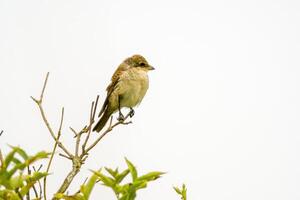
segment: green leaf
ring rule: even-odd
[[[98,177],[96,174],[95,175],[94,173],[85,185],[82,185],[81,190],[81,191],[83,195],[86,200],[90,198],[89,197],[97,181]],[[100,173],[100,169],[99,171],[96,172]]]
[[[9,179],[15,174],[18,169],[22,171],[26,166],[24,163],[20,163],[20,164],[15,165],[11,170],[7,172],[6,178]]]
[[[182,194],[183,200],[186,200],[186,197],[187,189],[185,185],[186,184],[183,184],[182,189]]]
[[[29,191],[36,182],[40,179],[48,175],[48,173],[44,172],[35,172],[31,175],[28,175],[25,179],[27,183],[26,185],[21,188],[20,193],[23,198]]]
[[[100,172],[97,172],[93,171],[96,176],[97,176],[99,180],[103,182],[104,185],[114,188],[112,187],[115,185],[115,181],[111,178],[106,176]]]
[[[20,160],[14,157],[12,160],[13,163],[16,164],[20,164],[22,162]]]
[[[94,172],[94,173],[103,184],[104,185],[110,187],[114,192],[118,200],[134,200],[136,196],[137,191],[140,189],[146,188],[149,181],[153,181],[161,177],[161,175],[165,173],[163,172],[154,171],[146,174],[140,177],[138,177],[138,175],[136,167],[126,158],[125,159],[128,169],[124,170],[122,173],[118,173],[118,170],[113,170],[110,168],[105,168],[105,169],[109,175],[105,175],[100,172]],[[132,178],[132,182],[128,183],[122,185],[120,184],[129,173],[131,174]]]
[[[12,190],[0,190],[0,199],[3,200],[1,199],[6,200],[20,200],[19,196]]]
[[[183,184],[181,189],[180,189],[177,187],[173,187],[177,194],[178,193],[180,196],[181,194],[181,199],[184,200],[186,200],[187,190],[186,186],[184,185],[186,184]]]
[[[55,193],[54,196],[55,198],[62,199],[65,195],[62,193]]]
[[[61,193],[57,193],[53,196],[58,199],[71,200],[85,200],[85,199],[82,195],[78,193],[74,195],[68,196],[69,195],[65,195]]]
[[[7,169],[7,168],[12,160],[13,160],[14,156],[16,152],[16,151],[14,148],[11,152],[10,151],[6,157],[5,156],[3,167],[2,165],[3,169]]]
[[[119,173],[115,179],[117,183],[121,183],[123,179],[127,176],[130,171],[130,170],[128,169],[124,170],[120,175]]]
[[[151,172],[139,177],[138,180],[142,180],[151,181],[155,180],[161,177],[161,175],[166,174],[163,172],[153,171],[155,172]]]
[[[7,177],[8,179],[12,177],[15,173],[17,170],[18,170],[22,171],[27,165],[25,163],[21,163],[16,165],[9,171],[8,170]]]
[[[6,171],[2,171],[0,175],[0,186],[4,186],[6,188],[10,188],[10,185],[8,177],[7,179],[8,173]]]
[[[24,181],[23,177],[24,179],[23,175],[19,175],[19,176],[14,177],[10,179],[8,179],[10,187],[10,188],[14,190],[23,186],[24,185]]]
[[[25,179],[27,182],[37,181],[46,176],[50,174],[47,173],[45,172],[34,172],[33,174],[29,175],[26,176]]]
[[[136,181],[132,183],[132,185],[136,190],[144,188],[148,187],[147,186],[147,181],[143,180],[145,181]]]
[[[51,153],[48,153],[44,151],[40,151],[42,152],[39,152],[33,156],[30,156],[26,161],[27,166],[28,166],[34,162],[41,159],[47,158]]]
[[[42,152],[38,152],[36,155],[28,157],[28,158],[25,162],[17,164],[9,171],[8,170],[7,178],[9,178],[14,175],[14,173],[18,170],[22,171],[23,170],[27,167],[34,162],[36,162],[36,161],[41,159],[46,158],[48,157],[49,153],[44,152],[46,151],[40,151]],[[10,161],[14,159],[12,158],[11,158]],[[18,149],[13,149],[16,150]]]
[[[29,159],[28,158],[28,156],[24,150],[19,147],[13,146],[9,146],[17,152],[15,153],[17,153],[25,160]]]
[[[177,187],[173,187],[173,188],[176,192],[177,194],[181,195],[181,192],[179,188]]]
[[[116,170],[113,170],[110,168],[105,167],[105,169],[112,177],[116,178],[116,176],[118,175],[118,171],[117,167]]]
[[[130,171],[132,178],[133,182],[134,181],[136,180],[138,175],[137,176],[137,171],[134,165],[126,158],[125,158],[128,168]]]
[[[130,183],[128,184],[127,184],[123,186],[124,188],[124,192],[121,194],[123,194],[121,198],[118,200],[134,200],[136,196],[136,189],[134,185]]]

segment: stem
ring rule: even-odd
[[[46,168],[46,173],[48,173],[50,169],[51,163],[52,165],[52,160],[53,160],[56,149],[58,145],[58,142],[57,141],[59,141],[61,135],[61,131],[63,122],[64,114],[64,108],[62,108],[62,110],[60,124],[58,132],[56,139],[57,137],[57,139],[54,146],[52,151],[50,159],[48,163],[47,170]],[[47,181],[47,176],[45,176],[43,182],[44,199],[45,200],[47,200],[46,183]]]
[[[74,157],[72,161],[73,163],[72,169],[68,174],[63,183],[58,190],[57,193],[64,193],[68,188],[71,183],[76,175],[77,175],[80,170],[81,166],[81,162],[80,158],[76,157]],[[55,199],[57,198],[52,198]]]

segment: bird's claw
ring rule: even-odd
[[[132,118],[134,116],[135,112],[131,107],[129,114],[130,118]]]
[[[119,121],[124,121],[125,118],[124,117],[122,113],[120,111],[119,116],[117,119]]]

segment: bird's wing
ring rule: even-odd
[[[109,103],[108,100],[112,92],[115,90],[116,86],[120,79],[120,76],[130,67],[125,63],[121,63],[123,64],[120,64],[116,71],[114,73],[111,79],[111,82],[106,89],[107,93],[107,95],[100,112],[98,116],[100,117],[104,112],[107,108]]]

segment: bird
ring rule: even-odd
[[[148,89],[149,85],[148,72],[155,69],[153,66],[151,66],[143,56],[137,54],[132,56],[125,59],[118,67],[112,76],[110,83],[106,89],[107,93],[105,100],[99,114],[100,119],[94,127],[92,131],[100,132],[106,124],[112,114],[118,111],[119,115],[118,120],[123,122],[124,116],[121,111],[121,108],[126,107],[130,109],[129,116],[132,118],[135,112],[133,108],[141,103]]]

